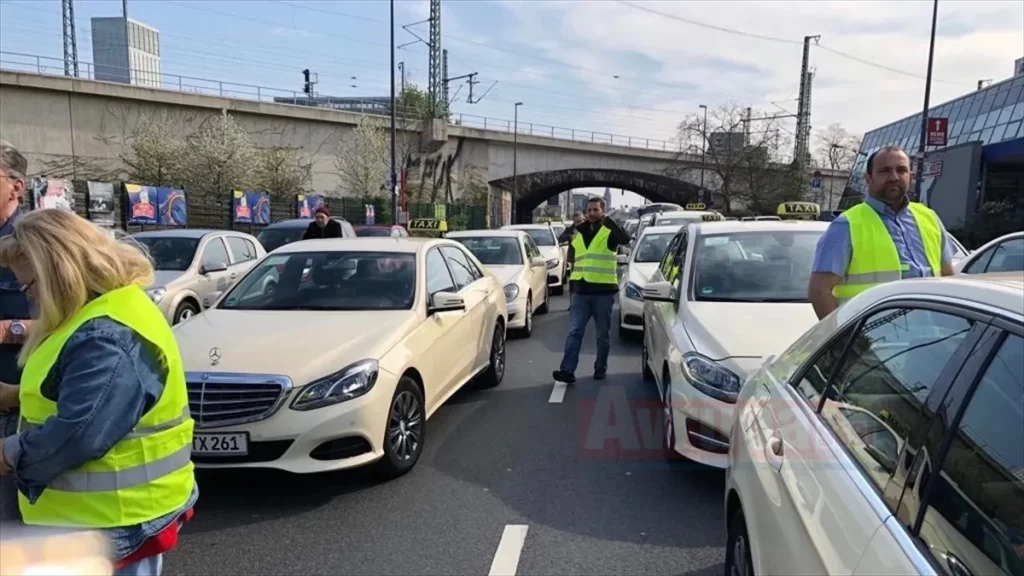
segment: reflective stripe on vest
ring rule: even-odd
[[[876,285],[902,279],[910,266],[901,262],[894,242],[879,214],[868,203],[861,203],[843,213],[849,224],[852,254],[846,273],[833,289],[833,295],[842,302]],[[929,266],[934,277],[941,274],[942,237],[941,224],[935,212],[919,203],[911,202],[907,208],[913,216],[924,246]]]
[[[184,373],[174,334],[163,315],[139,287],[131,286],[110,292],[90,302],[43,341],[30,355],[23,372],[19,394],[22,418],[18,431],[27,432],[57,415],[57,403],[42,395],[42,383],[48,379],[67,340],[86,322],[95,318],[106,317],[130,328],[143,340],[156,348],[167,371],[167,380],[160,398],[142,417],[134,429],[99,459],[88,461],[76,469],[65,471],[49,483],[34,503],[19,493],[19,506],[25,524],[61,527],[106,528],[133,526],[156,519],[176,511],[187,502],[194,488],[193,465],[190,460],[193,422],[189,415]]]
[[[583,243],[583,234],[576,234],[571,242],[574,252],[574,264],[570,277],[571,281],[584,281],[590,284],[610,284],[617,285],[618,279],[616,271],[617,265],[617,254],[608,248],[608,242],[610,235],[610,230],[603,226],[592,238],[589,247]]]

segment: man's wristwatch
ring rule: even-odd
[[[9,326],[9,340],[13,343],[19,343],[23,341],[26,331],[26,326],[21,320],[14,320]]]

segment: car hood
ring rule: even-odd
[[[412,311],[362,311],[358,312],[300,311],[264,311],[212,309],[174,327],[185,370],[191,371],[278,374],[290,377],[296,386],[302,385],[337,371],[352,363],[369,358],[378,359],[400,341],[418,322],[418,316]],[[212,348],[219,348],[220,359],[215,367],[210,360]]]
[[[697,352],[715,360],[735,359],[733,363],[744,373],[758,365],[760,358],[783,350],[817,322],[817,318],[810,303],[750,303],[698,302],[688,301],[682,313],[685,328]]]
[[[659,263],[638,263],[634,262],[629,264],[627,280],[641,287],[648,283],[651,277],[658,268]]]
[[[524,268],[522,265],[488,265],[487,268],[489,272],[493,275],[501,282],[503,286],[514,282],[518,282],[519,277]]]
[[[539,250],[546,260],[557,258],[561,259],[563,256],[562,252],[559,246],[538,246]]]
[[[185,273],[184,271],[166,270],[156,270],[154,274],[154,281],[152,286],[155,287],[167,286],[182,277]]]

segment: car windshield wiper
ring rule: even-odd
[[[697,301],[720,302],[751,303],[805,303],[810,301],[805,298],[739,298],[704,296],[698,295]]]

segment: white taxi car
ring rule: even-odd
[[[738,399],[727,470],[725,508],[728,536],[726,574],[765,574],[876,574],[1024,575],[1024,279],[1018,272],[907,280],[884,284],[857,295],[813,327],[777,356],[770,356],[744,385]]]
[[[644,289],[644,331],[642,363],[644,378],[657,382],[664,405],[664,439],[668,457],[677,454],[710,466],[725,468],[737,394],[745,377],[760,364],[762,357],[791,342],[818,320],[806,295],[816,244],[828,223],[811,221],[767,222],[724,222],[689,223],[672,240],[659,270]]]
[[[502,285],[459,243],[442,239],[386,238],[305,240],[281,246],[261,261],[208,311],[174,327],[186,372],[191,414],[196,423],[192,456],[199,467],[263,467],[305,474],[376,463],[387,477],[405,473],[417,462],[426,438],[426,421],[448,398],[477,375],[485,387],[500,384],[505,370],[506,305]],[[274,291],[265,290],[264,278],[276,273],[278,280]]]
[[[448,233],[447,238],[462,243],[503,285],[508,314],[508,329],[518,331],[527,338],[532,334],[534,313],[545,314],[548,310],[548,289],[546,267],[546,260],[530,236],[526,232],[515,230],[474,230]]]
[[[635,243],[635,247],[628,255],[620,254],[616,261],[626,269],[620,275],[618,299],[619,309],[619,333],[623,338],[644,331],[642,290],[657,270],[669,243],[679,230],[681,226],[654,226],[645,228],[641,236]]]
[[[954,264],[954,268],[958,273],[969,274],[976,274],[998,272],[1024,272],[1024,231],[1008,234],[992,240]],[[954,249],[957,244],[954,238]]]
[[[504,226],[502,230],[521,230],[529,234],[546,259],[547,275],[547,281],[550,289],[556,295],[563,294],[566,277],[567,252],[559,246],[558,239],[550,225],[545,223],[543,224],[521,224]]]

